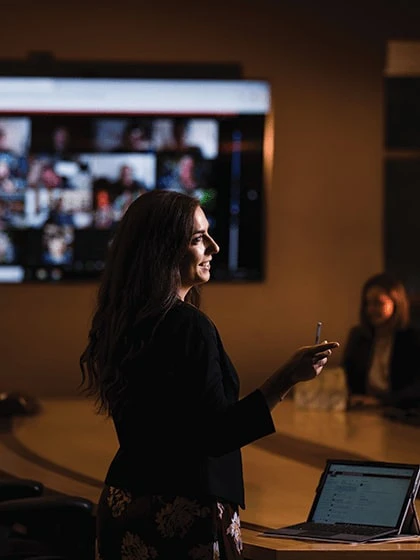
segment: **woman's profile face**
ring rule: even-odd
[[[194,216],[193,235],[192,235],[187,253],[181,265],[180,271],[181,275],[181,287],[179,296],[183,299],[189,289],[196,285],[207,282],[210,278],[210,272],[212,255],[219,252],[219,247],[210,235],[208,231],[209,224],[203,210],[197,206]]]
[[[367,291],[365,297],[365,313],[370,323],[373,327],[377,327],[386,323],[393,315],[395,309],[395,305],[392,299],[384,289],[378,286],[371,286]]]

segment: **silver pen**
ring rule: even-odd
[[[320,343],[321,331],[322,326],[322,322],[318,321],[320,322],[317,322],[316,331],[315,340],[315,344],[319,344]]]

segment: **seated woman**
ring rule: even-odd
[[[410,304],[404,285],[385,273],[379,273],[368,279],[362,287],[360,309],[360,324],[351,329],[344,351],[342,365],[345,371],[350,395],[350,404],[388,404],[403,406],[409,403],[420,404],[420,334],[410,323]]]

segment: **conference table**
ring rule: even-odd
[[[243,448],[243,458],[247,508],[241,512],[245,558],[252,560],[314,560],[342,558],[377,559],[420,558],[420,541],[359,544],[331,544],[265,537],[261,533],[266,528],[274,528],[306,520],[319,479],[327,459],[358,459],[418,464],[420,460],[420,426],[406,424],[384,417],[381,409],[366,407],[347,411],[307,410],[298,407],[292,399],[286,399],[274,409],[273,416],[277,432]],[[106,470],[117,447],[117,442],[112,422],[102,416],[95,415],[92,403],[83,398],[68,399],[45,399],[42,403],[42,412],[36,416],[16,419],[11,433],[0,435],[1,469],[19,476],[36,478],[54,490],[81,496],[97,502]]]

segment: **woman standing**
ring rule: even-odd
[[[327,343],[301,348],[257,390],[239,400],[239,376],[225,351],[217,329],[211,320],[199,310],[198,286],[210,280],[211,260],[220,250],[209,232],[207,218],[196,199],[180,193],[158,190],[143,195],[131,204],[119,225],[107,259],[86,349],[80,359],[86,391],[97,399],[98,408],[113,418],[120,446],[107,473],[97,515],[97,539],[100,558],[104,560],[127,560],[155,558],[165,560],[204,560],[240,558],[242,548],[238,507],[245,507],[240,447],[275,431],[270,411],[297,382],[311,379],[320,373],[336,343]]]

